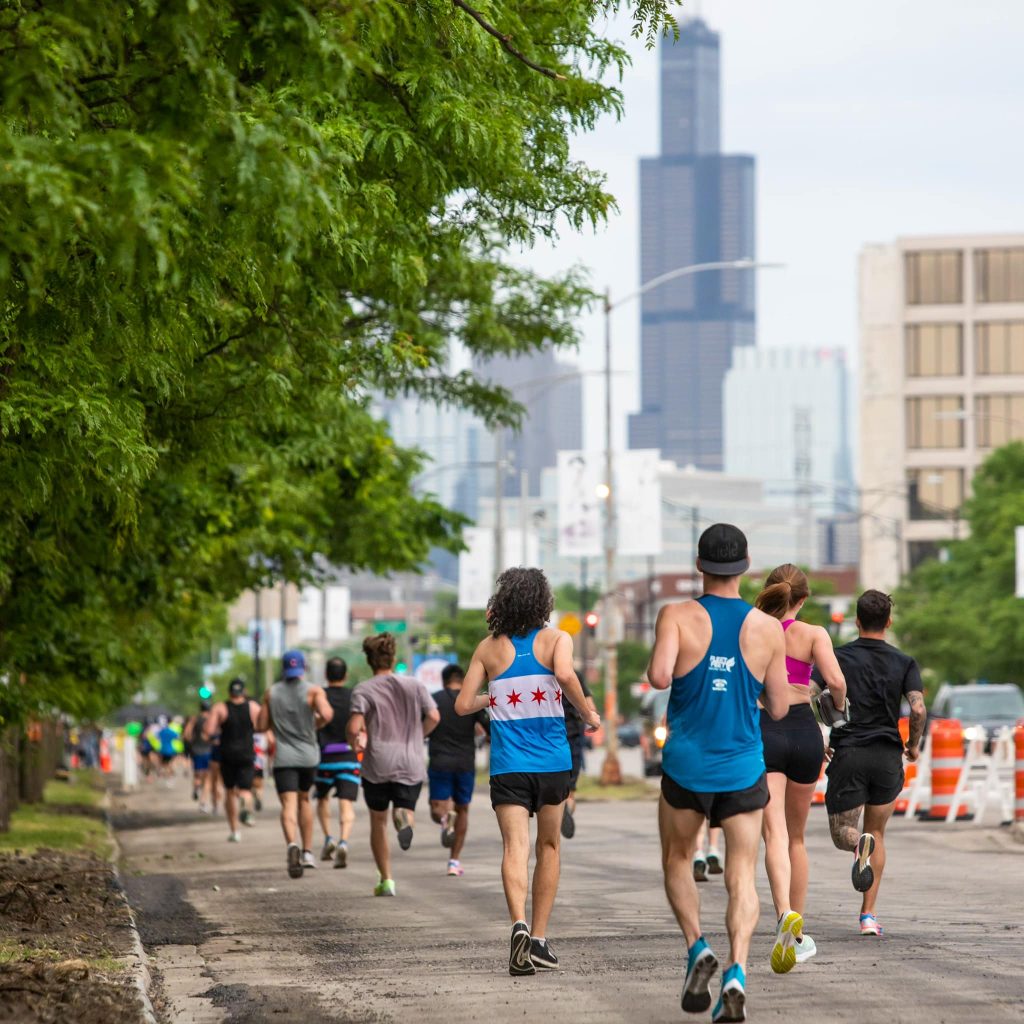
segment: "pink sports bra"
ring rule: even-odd
[[[809,686],[813,667],[812,663],[793,658],[787,655],[785,659],[789,684],[800,686]],[[792,619],[781,622],[785,632],[797,620]]]

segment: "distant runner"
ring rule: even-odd
[[[464,673],[458,665],[450,664],[442,670],[442,689],[432,694],[440,716],[440,722],[428,737],[429,751],[428,773],[431,816],[441,827],[441,845],[450,850],[447,871],[448,876],[462,877],[464,873],[460,858],[467,834],[469,808],[475,785],[476,738],[490,729],[487,713],[483,711],[470,718],[460,717],[455,708],[456,699],[463,685]]]
[[[353,692],[347,735],[352,748],[364,754],[361,770],[363,794],[370,813],[371,848],[379,875],[374,896],[395,897],[396,889],[392,873],[387,827],[388,809],[392,807],[392,819],[401,849],[408,850],[413,840],[414,812],[425,776],[424,739],[438,724],[439,714],[432,698],[417,680],[395,675],[396,641],[391,633],[383,633],[363,639],[363,649],[374,676],[358,685]]]
[[[487,709],[491,720],[491,798],[503,839],[502,881],[512,926],[508,972],[514,976],[535,974],[537,968],[558,969],[559,963],[546,935],[558,884],[560,869],[560,831],[564,804],[570,789],[572,762],[564,718],[564,697],[578,710],[586,727],[598,728],[601,720],[588,704],[574,670],[572,640],[568,633],[547,627],[554,603],[549,583],[539,569],[513,568],[501,573],[488,607],[489,636],[477,646],[455,706],[460,715],[475,715]],[[533,878],[532,926],[526,922],[526,902],[529,883],[530,817],[537,815],[536,865]],[[479,694],[485,683],[489,692]]]
[[[664,606],[657,617],[655,644],[648,668],[648,679],[656,689],[672,688],[667,714],[669,734],[664,750],[659,822],[667,897],[688,944],[688,960],[681,1001],[684,1012],[703,1013],[711,1005],[710,980],[720,964],[701,932],[698,889],[691,870],[697,839],[707,817],[712,827],[723,827],[726,849],[727,926],[731,955],[712,1020],[719,1023],[746,1020],[745,968],[751,937],[760,912],[754,877],[764,809],[769,800],[757,703],[759,696],[773,719],[783,717],[788,709],[784,634],[779,622],[739,598],[740,579],[749,567],[746,536],[735,526],[717,523],[703,532],[698,543],[697,571],[703,574],[703,598]]]
[[[833,842],[837,848],[856,853],[852,868],[853,887],[863,895],[859,924],[861,935],[880,936],[883,931],[874,912],[885,863],[884,832],[904,783],[903,758],[915,763],[927,720],[920,671],[915,660],[887,643],[884,636],[891,625],[892,598],[878,590],[867,590],[857,600],[858,639],[836,649],[836,657],[847,682],[850,723],[831,731],[830,745],[834,753],[827,770],[826,806]],[[909,736],[904,750],[898,726],[903,696],[910,705]],[[863,811],[863,833],[859,823]]]
[[[561,835],[568,840],[574,837],[576,829],[574,816],[576,805],[576,790],[584,762],[584,748],[583,735],[585,730],[581,717],[571,704],[564,708],[567,738],[569,743],[572,762],[570,781],[570,792],[563,809],[563,815],[561,825]],[[591,693],[585,681],[579,680],[589,708],[594,714],[598,713]]]
[[[204,724],[211,711],[211,703],[207,698],[200,701],[198,714],[189,718],[185,726],[183,735],[190,748],[193,772],[193,800],[198,801],[200,813],[211,813],[211,792],[210,765],[212,742],[204,736]]]
[[[325,837],[320,860],[329,861],[333,858],[335,868],[346,868],[348,858],[348,844],[355,815],[353,807],[359,792],[360,765],[356,754],[348,743],[346,731],[351,708],[352,691],[346,687],[347,665],[343,658],[337,657],[327,661],[325,673],[327,682],[326,697],[334,712],[332,720],[319,730],[320,759],[315,778],[318,817]],[[330,832],[330,800],[332,791],[338,797],[339,817],[339,829],[337,843]]]
[[[289,650],[282,657],[283,681],[276,682],[265,694],[259,711],[257,727],[261,732],[273,730],[276,745],[273,772],[275,784],[281,806],[280,821],[286,844],[286,861],[289,878],[301,878],[305,869],[314,869],[317,864],[312,852],[313,832],[313,814],[310,795],[320,755],[315,730],[332,721],[334,713],[321,687],[304,681],[305,659],[301,651]]]
[[[705,822],[698,835],[693,863],[693,873],[695,881],[706,882],[709,874],[715,875],[724,873],[724,860],[720,849],[722,828],[709,828]]]
[[[820,727],[811,708],[811,673],[815,666],[827,684],[838,711],[845,706],[846,684],[835,655],[831,638],[823,627],[800,622],[798,617],[810,593],[807,577],[797,566],[787,563],[772,570],[756,600],[756,607],[780,621],[785,632],[788,713],[776,722],[762,709],[760,719],[770,798],[764,817],[765,864],[776,910],[776,938],[769,959],[774,972],[783,974],[816,954],[816,942],[803,932],[809,869],[805,840],[806,822],[824,759],[824,746]]]
[[[204,725],[203,734],[208,740],[220,733],[220,773],[225,793],[224,799],[226,816],[229,826],[229,842],[241,842],[240,824],[252,824],[251,812],[246,805],[246,798],[250,799],[253,780],[253,736],[260,706],[246,696],[244,680],[236,678],[229,683],[229,699],[216,704]]]

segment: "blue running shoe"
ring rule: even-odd
[[[745,1004],[745,972],[738,964],[734,964],[725,971],[720,997],[712,1013],[712,1024],[729,1024],[746,1021]]]
[[[682,992],[681,1005],[683,1011],[690,1013],[700,1013],[705,1011],[711,1006],[710,980],[718,968],[718,960],[702,936],[689,948],[687,971]]]

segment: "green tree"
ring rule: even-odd
[[[996,681],[1024,682],[1021,653],[1024,648],[1024,604],[1015,595],[1015,527],[1024,523],[1024,443],[1015,442],[993,452],[973,476],[972,493],[962,511],[970,532],[968,538],[948,543],[943,560],[929,560],[918,566],[895,595],[896,632],[905,649],[942,679],[959,683],[982,677]]]
[[[0,674],[30,683],[0,687],[0,721],[52,704],[90,716],[124,697],[144,674],[181,658],[208,632],[222,605],[245,587],[310,576],[325,562],[380,571],[415,568],[432,546],[456,547],[461,521],[432,500],[408,494],[420,457],[398,449],[369,412],[367,394],[405,392],[473,409],[495,424],[514,423],[519,410],[507,392],[444,371],[453,340],[477,355],[575,343],[577,315],[593,297],[577,270],[546,279],[509,261],[506,249],[600,221],[614,203],[597,174],[569,157],[570,136],[621,110],[621,94],[603,80],[626,60],[624,49],[600,35],[604,17],[624,2],[409,0],[268,0],[264,3],[127,0],[41,4],[13,0],[0,10],[0,374]],[[635,32],[653,39],[669,21],[664,0],[634,0]]]

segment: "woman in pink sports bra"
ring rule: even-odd
[[[773,569],[756,601],[756,607],[781,621],[785,633],[787,670],[789,682],[789,713],[777,722],[761,710],[761,726],[770,801],[764,813],[765,862],[778,920],[776,938],[771,954],[771,966],[776,973],[785,973],[817,952],[813,940],[802,932],[809,869],[805,841],[806,823],[824,757],[823,735],[811,708],[811,673],[815,666],[831,692],[837,708],[845,707],[846,683],[835,656],[831,640],[825,628],[800,622],[798,616],[810,592],[806,575],[796,566],[788,563]]]

